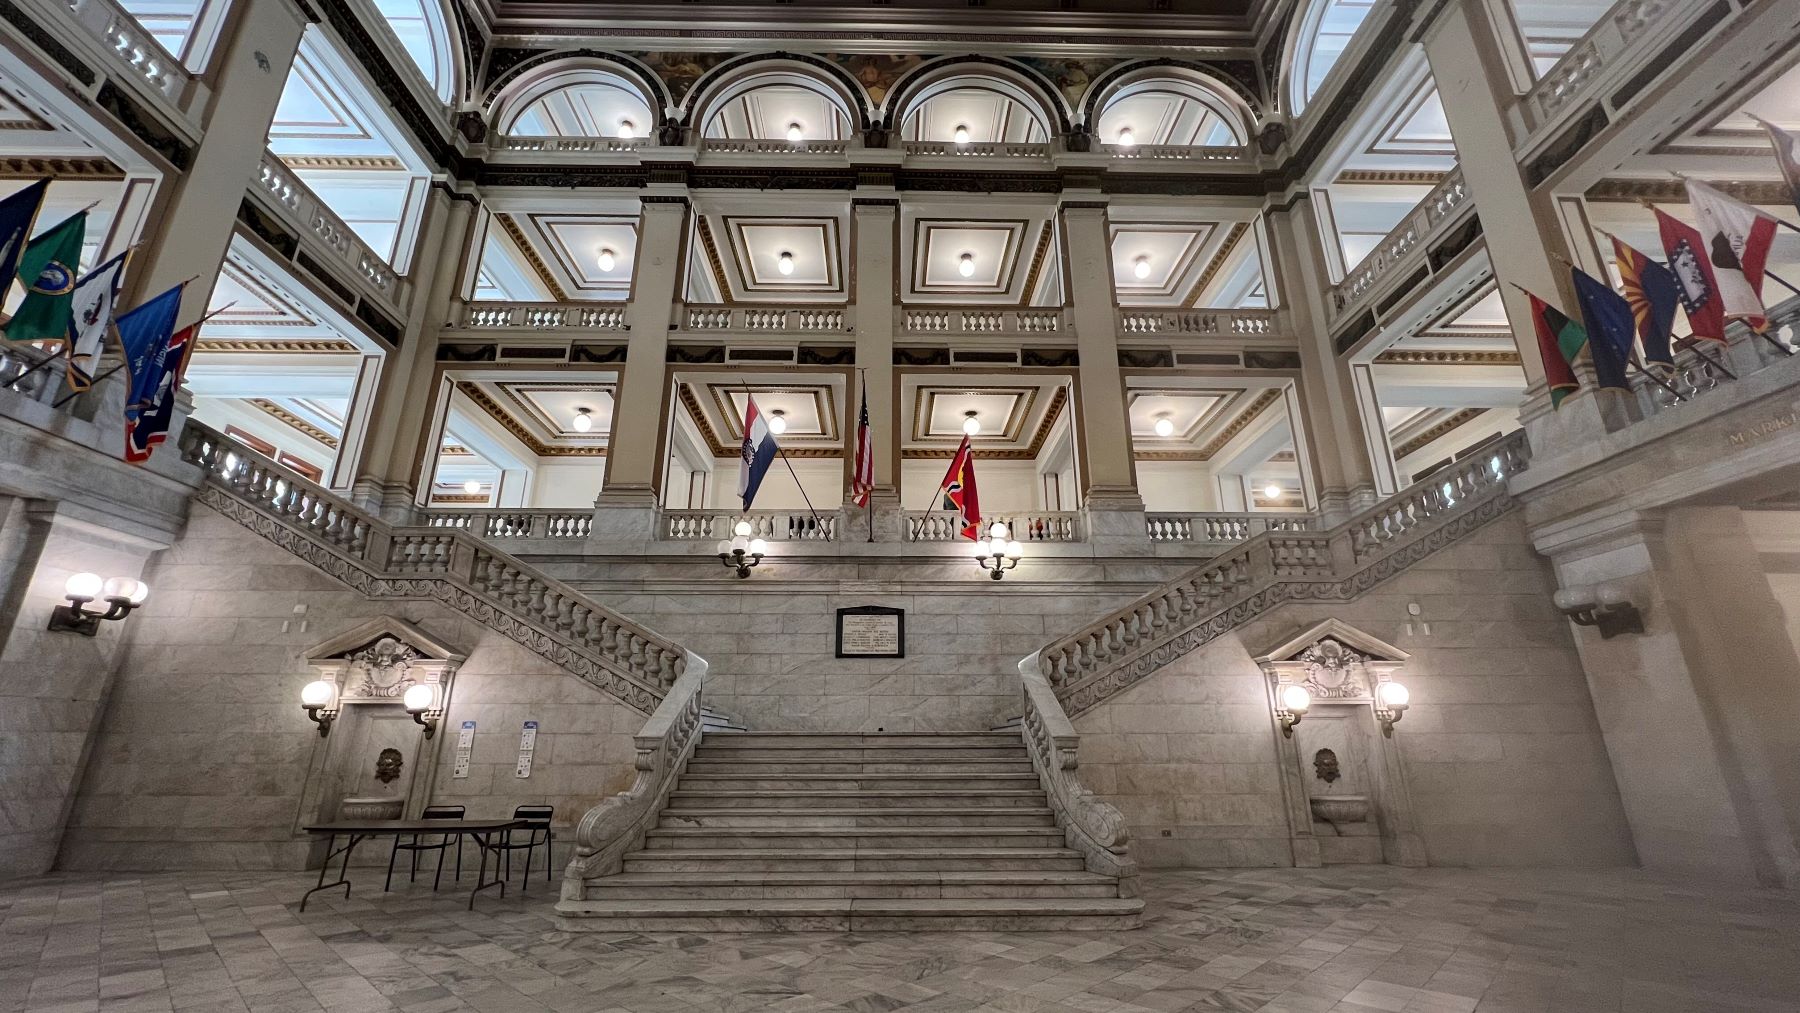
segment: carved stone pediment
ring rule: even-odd
[[[1284,642],[1256,659],[1274,686],[1292,684],[1303,685],[1316,701],[1371,702],[1377,685],[1393,677],[1409,658],[1407,653],[1337,619],[1329,619]]]
[[[340,703],[400,702],[408,688],[421,684],[444,687],[465,657],[405,620],[389,617],[366,623],[306,652],[306,660],[319,678],[337,683]]]

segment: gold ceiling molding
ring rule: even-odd
[[[1045,220],[1027,277],[1026,282],[1021,291],[1019,303],[1021,307],[1029,306],[1030,301],[1035,293],[1050,252],[1053,229],[1049,220]]]
[[[1243,401],[1247,394],[1246,389],[1230,389],[1212,390],[1197,388],[1134,388],[1127,390],[1127,411],[1141,398],[1147,396],[1158,396],[1182,398],[1210,397],[1214,402],[1201,413],[1185,431],[1168,439],[1192,443],[1212,423]]]
[[[339,449],[340,439],[271,400],[263,398],[250,398],[249,403],[271,416],[315,441],[334,450]]]
[[[1411,350],[1391,348],[1379,354],[1373,361],[1377,365],[1521,365],[1522,361],[1518,351],[1444,350]]]
[[[1345,169],[1332,182],[1343,184],[1412,185],[1436,186],[1449,174],[1443,171],[1421,169],[1393,170],[1371,169]]]
[[[550,273],[547,265],[510,214],[503,212],[496,212],[493,217],[507,234],[556,302],[566,302],[571,301],[556,279]]]
[[[1297,454],[1292,450],[1283,450],[1275,453],[1269,459],[1270,463],[1297,463]]]
[[[1040,391],[1040,387],[1002,387],[984,388],[950,387],[942,388],[921,382],[915,389],[912,418],[911,439],[915,443],[933,439],[957,439],[959,446],[962,435],[960,431],[953,436],[928,434],[922,430],[927,423],[925,415],[925,402],[928,394],[933,397],[947,393],[960,393],[971,396],[1010,395],[1014,396],[1014,406],[1000,432],[1007,440],[1018,440],[1023,434],[1023,429]]]
[[[1201,297],[1235,250],[1236,245],[1248,231],[1249,224],[1241,222],[1233,225],[1217,252],[1200,275],[1185,303],[1186,308],[1198,308]]]
[[[124,171],[104,157],[66,157],[0,156],[0,179],[36,179],[48,177],[59,179],[79,179],[97,181],[117,181],[125,179]],[[0,129],[16,129],[1,123]]]
[[[1223,427],[1215,437],[1199,450],[1202,460],[1209,460],[1216,454],[1232,439],[1243,431],[1272,404],[1281,399],[1282,391],[1278,388],[1268,388],[1249,405],[1244,411]]]
[[[722,302],[727,305],[735,305],[736,303],[725,273],[725,269],[706,215],[697,215],[696,220],[696,228],[716,284]]]
[[[391,156],[309,155],[280,155],[280,161],[289,168],[344,171],[406,171],[406,166],[398,159]]]
[[[439,450],[440,456],[455,457],[470,457],[474,456],[473,452],[466,447],[456,444],[446,444]]]
[[[1029,455],[1035,459],[1047,441],[1053,426],[1066,404],[1068,397],[1068,388],[1060,385],[1055,391],[1029,447]]]
[[[196,352],[275,354],[310,353],[333,354],[360,354],[360,349],[350,342],[330,339],[306,339],[284,340],[223,338],[203,338],[196,344]]]
[[[1394,456],[1396,460],[1402,459],[1420,450],[1465,424],[1485,414],[1485,409],[1466,408],[1440,421],[1400,446],[1394,449]]]
[[[707,388],[729,437],[741,442],[742,436],[735,424],[737,413],[729,398],[730,394],[739,390],[748,390],[750,394],[782,394],[811,395],[815,401],[814,410],[820,422],[821,435],[812,438],[837,442],[841,435],[838,431],[834,388],[827,383],[814,387],[783,387],[736,383],[721,384],[708,383]],[[792,438],[796,440],[809,438],[794,433]],[[790,453],[784,447],[782,453]],[[729,453],[737,454],[735,449]]]
[[[602,394],[612,398],[616,409],[617,398],[614,384],[566,383],[496,380],[495,385],[520,412],[533,418],[547,430],[560,437],[564,434],[560,422],[550,416],[543,408],[527,398],[520,392],[565,392]]]
[[[1665,179],[1605,179],[1589,189],[1585,195],[1587,200],[1598,202],[1627,203],[1643,200],[1666,204],[1687,204],[1686,186],[1681,179]],[[1741,201],[1755,205],[1788,205],[1793,194],[1784,183],[1778,180],[1734,181],[1705,180],[1708,185]]]
[[[698,400],[689,383],[678,383],[678,397],[687,409],[703,440],[715,457],[725,457],[733,453],[719,439],[701,408]]]
[[[431,504],[448,504],[478,506],[487,506],[489,502],[489,497],[482,494],[469,494],[459,490],[453,493],[441,493],[434,490],[430,496]]]
[[[539,457],[606,457],[606,448],[601,446],[589,446],[569,447],[547,445],[480,387],[469,381],[456,381],[456,389],[467,397]]]

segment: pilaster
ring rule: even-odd
[[[851,441],[845,468],[854,468],[856,420],[862,394],[866,393],[872,439],[873,491],[869,510],[850,503],[852,477],[847,472],[845,486],[848,537],[869,539],[871,525],[878,541],[882,532],[900,531],[899,446],[895,402],[894,346],[898,275],[898,198],[869,196],[853,199],[853,230],[854,256],[852,284],[857,366],[860,388],[852,390],[847,431]]]

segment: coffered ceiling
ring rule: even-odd
[[[1004,214],[968,218],[958,205],[906,206],[901,211],[901,259],[907,267],[902,301],[925,303],[966,303],[1012,305],[1041,305],[1054,300],[1057,278],[1050,206],[1008,205]]]
[[[1212,461],[1228,443],[1270,413],[1283,414],[1281,388],[1276,385],[1243,387],[1190,377],[1171,378],[1154,385],[1150,377],[1132,378],[1126,392],[1134,455],[1141,460]],[[1168,437],[1158,433],[1157,425],[1165,419],[1171,428]]]
[[[695,254],[690,265],[690,300],[696,302],[802,302],[843,303],[849,299],[847,276],[847,238],[850,228],[848,203],[782,204],[764,200],[726,199],[696,202]]]
[[[842,456],[847,445],[843,431],[846,377],[839,371],[796,371],[789,373],[734,372],[698,370],[680,372],[675,377],[677,398],[699,434],[702,451],[716,458],[737,458],[743,437],[743,419],[749,399],[753,397],[762,415],[780,418],[785,429],[776,439],[783,452],[797,458]]]
[[[1192,221],[1136,220],[1141,214],[1125,209],[1115,212],[1111,223],[1113,280],[1119,305],[1130,307],[1246,306],[1259,304],[1263,285],[1263,264],[1251,221]]]
[[[452,377],[456,392],[465,403],[502,428],[537,458],[603,456],[612,431],[617,375],[610,371],[582,371],[574,378],[574,371],[555,373],[525,372],[456,372]],[[584,414],[593,421],[587,432],[577,428],[576,419]]]
[[[965,436],[964,425],[973,412],[981,431],[971,439],[971,446],[979,456],[1003,459],[1036,459],[1057,419],[1067,406],[1069,378],[1055,374],[1001,374],[910,372],[901,377],[900,417],[902,452],[906,458],[950,458]]]

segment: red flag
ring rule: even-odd
[[[1686,188],[1721,297],[1726,317],[1741,318],[1754,330],[1761,331],[1767,328],[1766,312],[1761,296],[1763,274],[1778,223],[1775,219],[1703,183],[1688,178]]]
[[[1726,342],[1724,307],[1710,261],[1705,252],[1705,242],[1699,231],[1658,209],[1654,208],[1669,269],[1677,278],[1681,301],[1694,337]]]
[[[958,511],[964,520],[962,536],[971,540],[978,540],[982,537],[980,512],[970,439],[966,434],[953,458],[940,489],[944,495],[945,509]]]
[[[1587,344],[1587,336],[1583,328],[1527,290],[1533,321],[1553,408],[1559,408],[1563,399],[1581,386],[1571,365]]]
[[[862,391],[861,406],[857,431],[857,442],[853,467],[852,490],[854,503],[860,507],[867,507],[873,490],[872,438],[870,429],[866,387]]]

